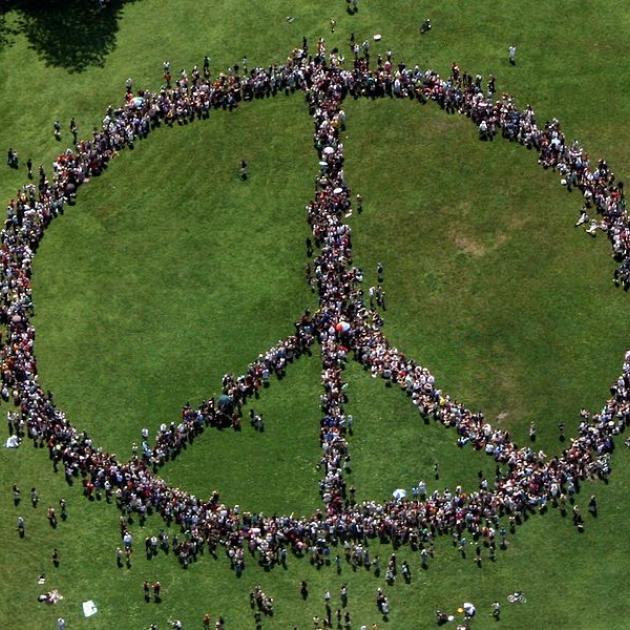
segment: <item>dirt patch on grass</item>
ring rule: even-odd
[[[481,257],[487,252],[487,248],[480,242],[458,233],[455,237],[455,243],[458,249],[474,257]]]
[[[484,244],[482,241],[465,235],[460,232],[454,233],[454,238],[455,244],[459,250],[475,258],[481,257],[490,252],[494,251],[506,243],[509,239],[511,235],[511,231],[505,232],[501,231],[496,234],[489,245]]]

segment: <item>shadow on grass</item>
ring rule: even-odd
[[[107,55],[116,48],[116,35],[123,5],[138,0],[112,0],[105,9],[101,9],[98,0],[0,0],[0,49],[13,43],[15,36],[22,35],[28,40],[29,47],[36,52],[46,65],[64,68],[71,72],[80,72],[91,66],[103,66]],[[15,19],[9,19],[11,13],[15,13]]]

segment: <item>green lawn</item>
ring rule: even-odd
[[[195,404],[218,391],[222,374],[241,371],[261,352],[292,331],[293,320],[316,300],[303,280],[305,212],[317,166],[306,105],[300,95],[247,104],[234,113],[213,112],[209,120],[158,132],[114,160],[104,175],[82,188],[77,203],[50,228],[33,266],[40,379],[72,421],[105,447],[126,457],[141,427],[174,420],[186,399]],[[628,296],[613,287],[609,244],[600,236],[593,240],[573,227],[580,203],[559,186],[559,177],[537,166],[535,153],[502,140],[481,144],[471,122],[410,102],[347,102],[346,175],[352,188],[364,195],[364,213],[351,217],[355,261],[366,270],[366,287],[374,281],[376,261],[385,263],[386,334],[400,349],[431,369],[443,389],[512,431],[518,443],[525,442],[529,422],[535,419],[544,451],[558,453],[557,422],[573,428],[582,405],[594,411],[604,403],[628,345]],[[62,5],[18,2],[0,26],[0,144],[47,166],[68,139],[67,124],[74,115],[84,134],[101,119],[107,104],[119,102],[128,76],[139,86],[158,88],[163,60],[189,69],[209,54],[217,71],[247,56],[251,63],[279,63],[302,38],[323,36],[344,49],[351,31],[362,41],[380,31],[384,40],[372,50],[446,72],[454,59],[470,72],[495,73],[499,91],[508,90],[535,107],[540,122],[554,116],[597,157],[605,155],[622,180],[630,163],[629,96],[626,84],[630,13],[623,2],[562,0],[513,4],[361,0],[357,16],[346,15],[343,0],[327,3],[287,0],[206,3],[135,0],[98,15],[78,0]],[[620,441],[610,485],[584,488],[580,504],[596,491],[602,511],[581,536],[557,512],[529,519],[494,563],[460,559],[448,539],[441,542],[428,572],[412,557],[413,583],[386,587],[393,607],[388,625],[380,620],[372,600],[383,579],[345,565],[338,577],[333,566],[317,571],[304,559],[267,574],[251,563],[237,580],[224,557],[205,557],[184,572],[171,557],[144,560],[142,539],[164,526],[155,518],[135,531],[137,547],[131,570],[115,568],[119,515],[113,506],[88,502],[53,473],[45,452],[27,445],[15,452],[0,450],[0,559],[5,577],[0,583],[0,626],[10,628],[52,628],[61,614],[72,628],[143,628],[178,616],[187,628],[200,628],[203,612],[225,615],[228,629],[254,628],[247,593],[257,582],[276,599],[277,614],[262,627],[310,629],[312,615],[323,614],[323,594],[348,580],[353,628],[372,623],[403,630],[431,627],[436,606],[452,610],[468,599],[481,611],[474,627],[491,628],[490,602],[504,602],[502,628],[627,628],[625,531],[630,458]],[[319,356],[316,348],[250,405],[265,414],[266,432],[208,431],[161,472],[169,482],[203,496],[218,487],[225,501],[256,511],[308,514],[318,507]],[[492,460],[456,447],[454,434],[435,424],[425,425],[404,395],[350,363],[348,411],[355,417],[350,478],[360,498],[382,498],[423,478],[433,488],[475,485],[478,470],[493,474]],[[53,532],[44,511],[63,496],[70,502],[70,518]],[[8,200],[27,175],[1,166],[0,193]],[[144,604],[140,588],[145,577],[163,582],[163,604]],[[52,609],[36,602],[37,594],[57,586],[65,599]],[[504,596],[517,588],[527,593],[528,604],[509,606]],[[79,603],[94,598],[100,613],[83,620]],[[14,521],[19,513],[27,519],[27,539],[18,541]],[[23,505],[14,509],[9,488],[17,481],[23,490]],[[55,144],[51,124],[58,116],[64,125],[64,142]],[[301,579],[309,580],[312,597],[304,604],[297,593]],[[27,491],[35,484],[43,504],[31,509]],[[433,31],[420,39],[417,24],[431,16]],[[239,181],[237,164],[249,160],[251,179]],[[507,65],[507,45],[517,44],[517,67]],[[55,546],[61,551],[61,568],[54,570],[49,558]],[[36,585],[41,570],[49,574],[46,588]],[[433,463],[441,463],[441,480],[433,480]],[[329,17],[337,17],[337,31],[330,37]]]

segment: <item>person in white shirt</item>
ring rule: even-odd
[[[512,45],[510,45],[508,49],[508,55],[509,63],[512,65],[516,65],[515,57],[516,55],[516,46]]]

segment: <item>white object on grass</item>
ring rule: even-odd
[[[405,489],[399,488],[393,492],[393,496],[395,500],[399,501],[403,499],[407,496],[407,492]]]
[[[12,435],[6,440],[5,445],[6,448],[18,448],[20,444],[20,442],[18,436],[14,435]]]
[[[82,603],[83,613],[86,618],[92,616],[98,612],[98,610],[95,604],[91,599],[87,601]]]

